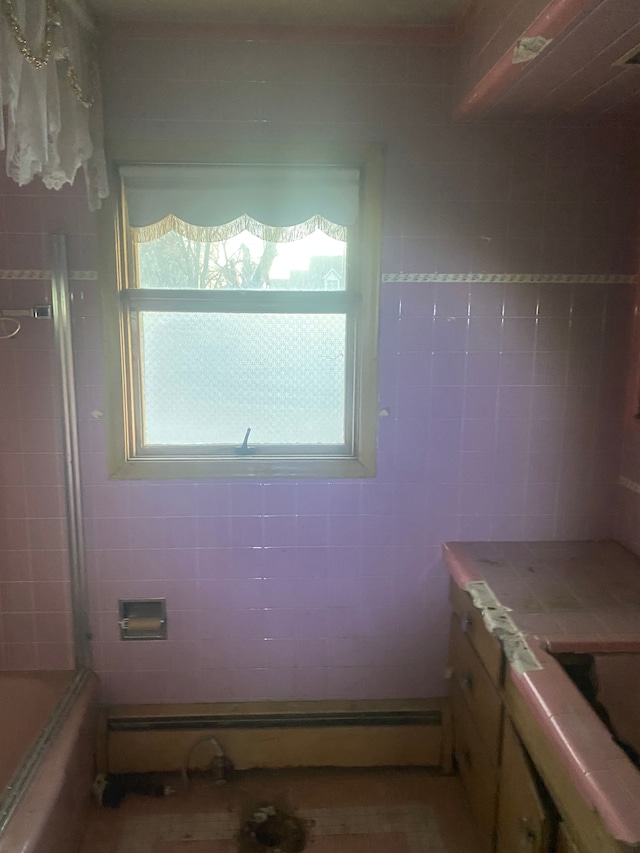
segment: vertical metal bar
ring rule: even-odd
[[[66,506],[73,633],[76,668],[82,669],[91,667],[91,656],[88,615],[88,603],[79,458],[76,399],[71,321],[71,307],[65,235],[53,234],[50,239],[52,277],[51,281],[55,339],[61,382]]]

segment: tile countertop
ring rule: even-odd
[[[443,547],[444,558],[453,580],[462,588],[473,582],[485,581],[500,605],[509,609],[509,615],[543,668],[519,673],[511,666],[511,679],[555,747],[562,762],[585,800],[597,810],[607,831],[617,840],[630,845],[640,845],[640,773],[613,741],[610,734],[549,652],[640,652],[640,559],[614,541],[579,542],[447,542]],[[640,685],[629,685],[637,691],[640,702]]]

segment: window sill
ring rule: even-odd
[[[255,479],[260,480],[284,478],[301,479],[313,478],[320,479],[373,478],[376,474],[375,459],[363,461],[356,458],[318,458],[300,459],[243,457],[235,459],[141,459],[129,460],[120,465],[111,466],[110,477],[114,479],[148,480],[193,479]]]

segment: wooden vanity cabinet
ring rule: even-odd
[[[463,630],[455,614],[451,623],[450,660],[451,695],[453,701],[466,705],[477,727],[479,736],[491,760],[497,765],[499,761],[503,708],[501,695],[482,663],[472,644]]]
[[[474,606],[469,594],[452,583],[451,590],[452,613],[449,664],[454,759],[477,827],[483,837],[485,850],[492,850],[494,846],[502,726],[503,704],[499,689],[502,676],[502,649],[485,628],[481,615]]]
[[[504,724],[502,757],[500,775],[496,838],[496,853],[514,853],[519,850],[525,853],[549,853],[552,849],[552,820],[540,794],[535,776],[535,772],[511,722],[507,719]]]
[[[581,853],[581,852],[571,837],[563,821],[559,825],[555,853]]]
[[[485,626],[480,611],[475,608],[469,594],[452,582],[450,596],[453,609],[449,659],[450,691],[454,758],[478,830],[483,837],[485,849],[499,853],[553,853],[554,820],[538,790],[537,776],[511,723],[505,714],[503,693],[504,659],[501,645]]]
[[[479,657],[493,683],[497,686],[502,684],[504,669],[503,653],[500,643],[485,627],[480,611],[476,608],[469,593],[457,586],[454,581],[450,582],[450,602],[454,613],[463,632]]]

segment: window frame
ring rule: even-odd
[[[102,295],[105,380],[105,415],[109,476],[118,479],[270,478],[354,478],[375,476],[377,421],[377,353],[381,231],[382,153],[378,144],[234,144],[152,141],[111,141],[107,147],[113,192],[100,213],[100,254],[99,277]],[[134,391],[134,370],[140,370],[132,340],[132,322],[125,306],[165,308],[180,303],[182,309],[232,311],[249,298],[257,305],[260,291],[220,292],[153,290],[131,287],[135,273],[134,245],[127,239],[126,209],[119,172],[121,166],[138,164],[328,165],[357,167],[361,172],[359,221],[349,232],[347,251],[350,269],[347,291],[270,291],[263,311],[275,312],[279,304],[285,313],[304,313],[304,306],[312,307],[311,313],[321,313],[326,305],[342,306],[341,310],[325,313],[345,313],[353,370],[346,380],[345,398],[351,407],[352,445],[348,453],[315,454],[312,448],[297,447],[295,453],[233,456],[211,456],[205,446],[188,445],[189,453],[181,456],[177,445],[160,455],[139,445],[140,431],[139,402]]]

